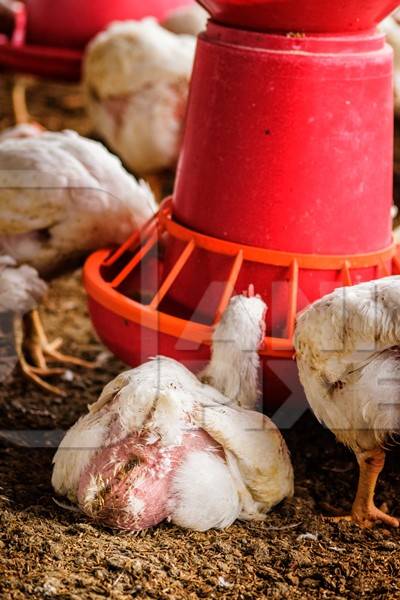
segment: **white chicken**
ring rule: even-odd
[[[105,387],[99,399],[66,435],[54,458],[53,485],[58,494],[65,495],[96,521],[118,529],[139,530],[153,526],[167,519],[180,526],[200,531],[227,527],[237,519],[262,519],[272,507],[293,493],[293,471],[288,451],[280,432],[268,418],[259,413],[245,409],[241,405],[254,405],[259,394],[258,379],[259,361],[258,350],[264,335],[265,304],[257,297],[240,296],[232,299],[214,336],[212,360],[204,373],[197,377],[176,361],[163,357],[159,357],[135,369],[123,373]],[[228,375],[233,376],[234,385],[228,384]],[[213,381],[213,387],[201,380]]]
[[[364,527],[370,527],[376,520],[392,526],[399,526],[399,521],[380,510],[374,505],[374,493],[378,477],[384,465],[385,457],[384,446],[400,428],[400,276],[394,276],[380,280],[339,289],[318,301],[300,315],[296,328],[295,343],[300,377],[310,404],[318,419],[334,432],[337,438],[355,452],[360,470],[359,484],[351,516],[345,517]]]
[[[139,22],[131,21],[113,23],[106,31],[101,33],[89,44],[84,62],[83,80],[89,115],[97,132],[133,172],[147,178],[158,190],[157,173],[167,169],[173,169],[177,163],[183,131],[189,87],[195,51],[195,37],[186,35],[176,35],[162,28],[152,17]]]
[[[394,53],[394,77],[393,81],[394,85],[394,97],[395,113],[399,115],[400,109],[400,11],[396,11],[395,13],[383,20],[379,26],[379,28],[386,36],[387,41],[393,49]]]
[[[6,129],[0,132],[0,143],[12,139],[23,139],[38,136],[43,134],[44,130],[39,124],[33,123],[25,122]]]
[[[206,10],[196,3],[173,10],[161,24],[166,29],[176,34],[187,34],[195,36],[199,35],[206,27],[207,22],[209,15]]]
[[[61,133],[44,133],[25,138],[12,137],[0,143],[0,254],[11,256],[19,265],[28,264],[38,270],[41,276],[49,277],[83,257],[91,251],[104,246],[121,243],[153,215],[156,209],[155,201],[146,184],[138,182],[124,170],[119,160],[108,152],[101,144],[86,139],[73,132],[66,131]],[[55,344],[49,343],[40,322],[37,310],[25,316],[25,327],[29,330],[28,349],[33,361],[32,377],[37,382],[35,369],[40,369],[43,375],[47,372],[46,358],[86,365],[85,361],[64,356],[58,351],[59,341]],[[29,371],[26,366],[23,371],[29,376]]]

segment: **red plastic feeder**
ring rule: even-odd
[[[79,80],[84,47],[100,31],[107,27],[112,21],[132,19],[139,20],[147,16],[154,16],[162,21],[173,9],[192,3],[192,0],[26,0],[16,19],[16,28],[11,40],[4,36],[0,36],[0,65],[16,71],[46,77],[68,80]]]
[[[291,396],[298,387],[295,372],[292,341],[296,312],[336,287],[400,272],[400,261],[393,241],[391,220],[393,139],[392,52],[374,25],[397,5],[398,1],[369,0],[367,9],[361,1],[331,2],[324,0],[202,0],[213,16],[205,33],[200,36],[194,70],[184,143],[173,198],[166,201],[157,216],[140,234],[134,235],[116,252],[100,251],[90,257],[84,270],[92,320],[103,341],[124,361],[133,366],[157,353],[171,355],[195,370],[208,358],[212,331],[234,291],[240,292],[252,282],[268,303],[267,337],[262,352],[266,383],[280,401]]]

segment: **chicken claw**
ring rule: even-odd
[[[58,350],[62,344],[62,339],[58,338],[52,342],[49,342],[43,327],[38,310],[35,310],[27,314],[28,328],[28,336],[27,345],[35,364],[35,366],[42,370],[48,371],[46,359],[59,362],[81,366],[85,368],[94,368],[97,364],[78,358],[63,354]]]
[[[20,366],[23,373],[26,377],[32,381],[37,385],[43,389],[53,394],[64,397],[66,396],[66,393],[60,388],[52,385],[43,380],[39,375],[46,376],[61,374],[65,373],[64,369],[40,369],[29,365],[24,356],[23,353],[18,355],[19,361]]]
[[[353,511],[351,515],[328,517],[327,519],[333,522],[341,522],[343,521],[352,522],[365,529],[373,527],[378,521],[390,527],[399,527],[400,523],[398,519],[387,514],[373,505],[361,513],[357,513]]]
[[[57,375],[62,375],[66,370],[62,368],[49,368],[46,362],[51,361],[75,365],[87,368],[95,368],[97,364],[78,358],[63,354],[58,350],[62,344],[62,339],[58,338],[52,342],[49,342],[40,319],[39,311],[35,310],[26,315],[22,324],[17,321],[15,325],[15,330],[16,350],[20,366],[25,376],[43,389],[54,394],[64,396],[66,395],[63,390],[44,381],[42,377]],[[30,365],[24,354],[24,346],[33,360],[33,365]]]
[[[65,372],[63,368],[52,369],[45,367],[37,367],[30,365],[25,357],[23,350],[24,340],[24,329],[22,321],[18,318],[16,318],[14,324],[14,333],[16,348],[16,352],[20,367],[24,376],[46,391],[61,396],[66,396],[65,392],[61,389],[48,383],[41,378],[41,376],[61,375]]]
[[[398,519],[389,515],[383,510],[377,508],[374,502],[374,494],[378,478],[384,466],[385,458],[385,453],[380,447],[372,450],[357,453],[357,458],[359,466],[360,472],[358,487],[356,497],[352,509],[351,515],[328,517],[328,519],[334,522],[347,521],[353,522],[363,528],[370,528],[374,526],[376,522],[381,522],[390,527],[399,527],[400,523]]]

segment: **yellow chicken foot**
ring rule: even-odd
[[[34,310],[25,316],[25,324],[27,328],[28,334],[26,342],[26,346],[36,366],[41,369],[47,369],[47,360],[79,366],[90,369],[96,367],[95,363],[91,362],[59,352],[58,349],[63,343],[61,338],[58,338],[52,342],[48,341],[47,336],[44,330],[38,310]]]
[[[58,351],[63,341],[59,338],[52,342],[49,342],[43,327],[38,311],[34,310],[26,315],[23,319],[15,318],[14,330],[16,346],[16,351],[21,369],[25,376],[43,389],[57,395],[66,396],[65,392],[58,387],[52,385],[43,380],[42,377],[64,374],[65,369],[61,368],[48,368],[47,361],[56,361],[62,363],[71,364],[87,368],[94,368],[96,364],[72,356],[66,355]],[[33,365],[29,363],[25,355],[25,350],[32,360]]]
[[[23,349],[25,336],[23,319],[19,317],[15,317],[14,324],[14,335],[16,352],[20,367],[24,375],[38,386],[49,392],[57,395],[66,396],[65,392],[59,388],[50,384],[43,380],[40,376],[60,375],[64,373],[64,369],[53,369],[37,367],[30,365],[25,357]]]
[[[330,520],[337,521],[345,520],[354,522],[363,528],[370,528],[377,522],[381,522],[388,526],[395,527],[399,527],[399,520],[378,509],[374,502],[374,494],[378,478],[384,466],[385,460],[385,453],[381,448],[356,454],[360,472],[357,493],[353,505],[351,515],[334,517]]]

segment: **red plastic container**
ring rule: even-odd
[[[0,65],[12,70],[50,78],[56,78],[64,80],[79,80],[81,75],[81,66],[84,48],[91,38],[113,21],[129,19],[141,19],[147,16],[153,16],[162,20],[172,10],[181,6],[191,4],[194,0],[27,0],[17,16],[14,34],[11,40],[4,36],[0,36]]]
[[[198,232],[250,246],[288,252],[319,255],[349,255],[383,250],[391,244],[393,104],[392,85],[392,53],[381,34],[375,32],[345,36],[310,36],[299,38],[239,31],[211,23],[199,41],[183,150],[174,195],[174,215],[177,221]],[[250,264],[242,268],[238,286],[244,290],[251,281],[263,296],[271,300],[269,323],[277,334],[285,325],[288,300],[286,278],[280,267]],[[206,289],[208,281],[223,281],[225,265],[210,263],[206,269],[188,271],[173,291],[174,301],[195,309],[199,289]],[[300,273],[299,309],[337,284],[338,272],[305,270]],[[367,269],[353,274],[353,280],[370,280],[377,271]],[[167,261],[174,263],[181,248],[170,245]]]
[[[380,22],[386,16],[399,5],[398,0],[367,0],[363,2],[357,0],[212,0],[198,0],[210,12],[215,20],[223,24],[260,31],[305,32],[311,33],[350,32],[368,30]]]
[[[289,397],[298,390],[294,363],[287,360],[293,355],[292,337],[296,312],[334,288],[400,271],[391,231],[393,135],[392,51],[371,26],[397,4],[392,2],[338,2],[328,5],[324,2],[274,0],[248,3],[238,0],[207,4],[216,18],[266,29],[268,15],[275,15],[280,30],[292,30],[294,22],[315,29],[327,27],[328,12],[332,28],[340,25],[345,33],[296,35],[247,31],[210,21],[207,31],[200,36],[193,75],[186,129],[172,205],[165,205],[151,232],[144,231],[141,245],[135,237],[113,256],[98,252],[86,263],[85,276],[93,321],[103,340],[132,366],[158,352],[166,352],[193,367],[194,356],[204,361],[204,349],[210,342],[212,330],[233,291],[242,292],[251,282],[268,303],[267,337],[262,354],[266,386],[274,391],[274,401]],[[149,301],[135,297],[141,286],[132,276],[138,266],[146,273],[145,257],[163,233],[162,280],[149,287]],[[351,32],[359,16],[366,31]],[[148,335],[155,345],[140,344]]]
[[[113,21],[131,19],[138,20],[150,15],[162,20],[172,9],[192,3],[193,0],[78,0],[26,0],[28,16],[27,41],[29,44],[44,45],[56,47],[78,48],[82,49],[91,38]]]

